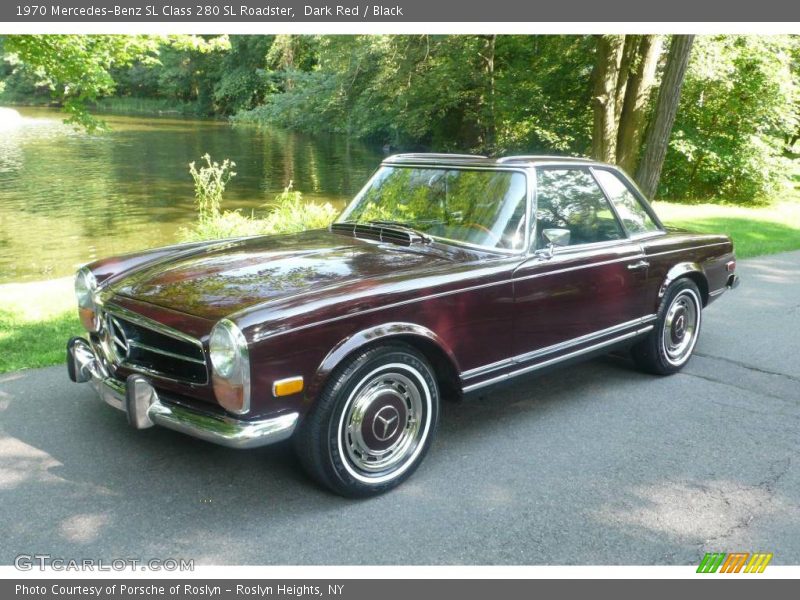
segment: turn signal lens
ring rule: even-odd
[[[302,391],[304,387],[304,382],[303,377],[299,376],[275,381],[273,385],[273,395],[276,397],[286,396],[298,393]]]
[[[87,331],[92,332],[97,331],[98,327],[97,310],[94,297],[97,289],[97,281],[93,273],[88,268],[83,267],[76,274],[74,287],[79,311],[79,317],[82,324]]]
[[[80,321],[84,328],[89,332],[93,332],[97,331],[97,315],[95,311],[91,308],[79,307],[78,311]]]
[[[235,384],[230,381],[220,377],[215,374],[212,378],[214,393],[217,400],[222,407],[231,412],[239,414],[247,411],[245,408],[245,391],[243,385],[239,384]]]

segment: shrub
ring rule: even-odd
[[[310,229],[324,228],[333,221],[338,213],[330,203],[316,204],[303,201],[301,192],[294,190],[292,182],[279,194],[275,197],[275,201],[264,206],[269,210],[263,217],[242,214],[240,210],[230,211],[221,211],[221,205],[226,185],[236,173],[232,170],[236,163],[226,159],[221,163],[214,162],[207,153],[203,158],[207,165],[197,169],[193,161],[190,165],[190,171],[195,183],[195,196],[199,213],[197,222],[191,227],[181,229],[180,236],[183,241],[192,241],[271,234],[292,233]]]
[[[220,214],[222,198],[228,182],[237,175],[233,170],[235,163],[227,158],[221,163],[212,160],[207,152],[203,157],[207,165],[197,169],[194,161],[190,163],[189,170],[194,182],[195,198],[198,208],[200,221],[219,218]]]
[[[277,195],[274,202],[267,205],[271,210],[262,221],[264,233],[291,233],[311,229],[315,229],[327,227],[337,215],[337,211],[330,203],[318,204],[303,201],[301,192],[294,190],[291,180],[288,185],[281,193]]]

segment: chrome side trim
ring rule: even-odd
[[[491,379],[464,387],[463,390],[466,393],[521,375],[585,354],[589,353],[595,350],[610,346],[628,339],[632,339],[653,329],[655,325],[649,325],[642,328],[593,345],[588,347],[576,350],[566,355],[555,357],[515,371],[495,377]]]
[[[129,339],[128,344],[129,347],[137,348],[172,358],[197,364],[206,365],[205,361],[171,352],[157,348],[135,341]]]
[[[604,329],[577,337],[526,353],[514,356],[500,361],[465,371],[462,375],[462,379],[468,379],[517,363],[525,362],[588,342],[654,321],[658,315],[651,314]]]
[[[679,252],[686,252],[694,250],[722,245],[727,245],[729,242],[718,242],[716,243],[706,244],[698,246],[694,246],[689,248],[681,248],[665,251],[653,253],[648,253],[646,257],[660,256],[674,253]]]
[[[470,369],[462,372],[461,377],[463,379],[468,379],[473,378],[482,374],[488,373],[513,364],[516,362],[516,357],[511,357]]]
[[[510,285],[513,280],[509,278],[498,281],[466,287],[455,290],[450,290],[431,294],[427,296],[408,299],[385,305],[359,310],[357,315],[369,314],[383,310],[402,306],[424,300],[429,300],[470,291],[478,290],[505,284]],[[262,341],[266,339],[299,331],[320,325],[323,325],[349,318],[353,316],[352,314],[346,314],[284,330],[276,331],[267,331],[262,334],[255,334],[252,341],[254,343]],[[236,313],[229,318],[236,319],[240,314]],[[241,312],[249,311],[251,309],[245,309]]]
[[[382,310],[394,308],[416,302],[430,300],[442,297],[510,283],[527,279],[562,273],[564,272],[619,262],[630,261],[676,252],[685,252],[707,247],[725,244],[726,242],[712,244],[674,250],[662,253],[648,254],[637,254],[607,261],[592,263],[541,273],[537,273],[523,277],[506,279],[489,283],[476,285],[458,289],[440,292],[367,309],[362,310],[357,314],[368,314]],[[292,333],[320,325],[327,324],[351,317],[353,315],[343,315],[311,323],[285,330],[267,332],[259,336],[254,337],[253,342],[259,342],[269,338]],[[229,317],[235,319],[239,316],[255,309],[251,307]],[[631,243],[628,239],[623,243]],[[527,256],[532,259],[532,254]]]
[[[721,295],[728,290],[737,288],[740,283],[740,279],[738,275],[732,272],[728,277],[724,286],[718,289],[709,292],[709,297],[717,297]]]
[[[541,273],[537,273],[523,277],[516,277],[488,283],[470,286],[463,288],[430,294],[426,296],[413,298],[381,306],[360,310],[358,314],[368,314],[379,311],[394,308],[421,301],[430,300],[457,294],[515,282],[548,275],[552,275],[574,270],[618,262],[630,261],[645,258],[643,254],[638,254],[602,262],[580,265]],[[265,339],[296,332],[313,327],[327,324],[351,317],[353,315],[342,315],[311,323],[281,331],[268,331],[253,337],[253,343],[259,342]],[[235,320],[239,315],[238,313],[231,316]],[[252,309],[244,309],[243,313]]]
[[[519,277],[514,277],[513,281],[523,281],[536,278],[568,272],[576,270],[621,262],[641,260],[647,257],[643,254],[640,253],[619,258],[568,267]],[[555,253],[554,256],[559,256],[559,253]]]

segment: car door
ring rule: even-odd
[[[533,241],[535,253],[518,267],[513,276],[514,296],[514,341],[516,361],[523,364],[550,360],[559,356],[577,354],[607,345],[619,338],[632,335],[644,323],[644,297],[648,266],[639,243],[629,238],[615,210],[604,193],[590,167],[570,166],[536,167],[535,219]],[[548,245],[548,237],[559,240],[561,245]]]

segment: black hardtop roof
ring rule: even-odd
[[[608,166],[603,163],[582,157],[547,155],[517,155],[502,157],[489,157],[481,155],[465,154],[431,153],[406,153],[393,155],[384,159],[382,163],[400,165],[407,164],[441,166],[451,166],[510,167],[520,167],[534,166],[538,164],[566,163],[590,166]]]

